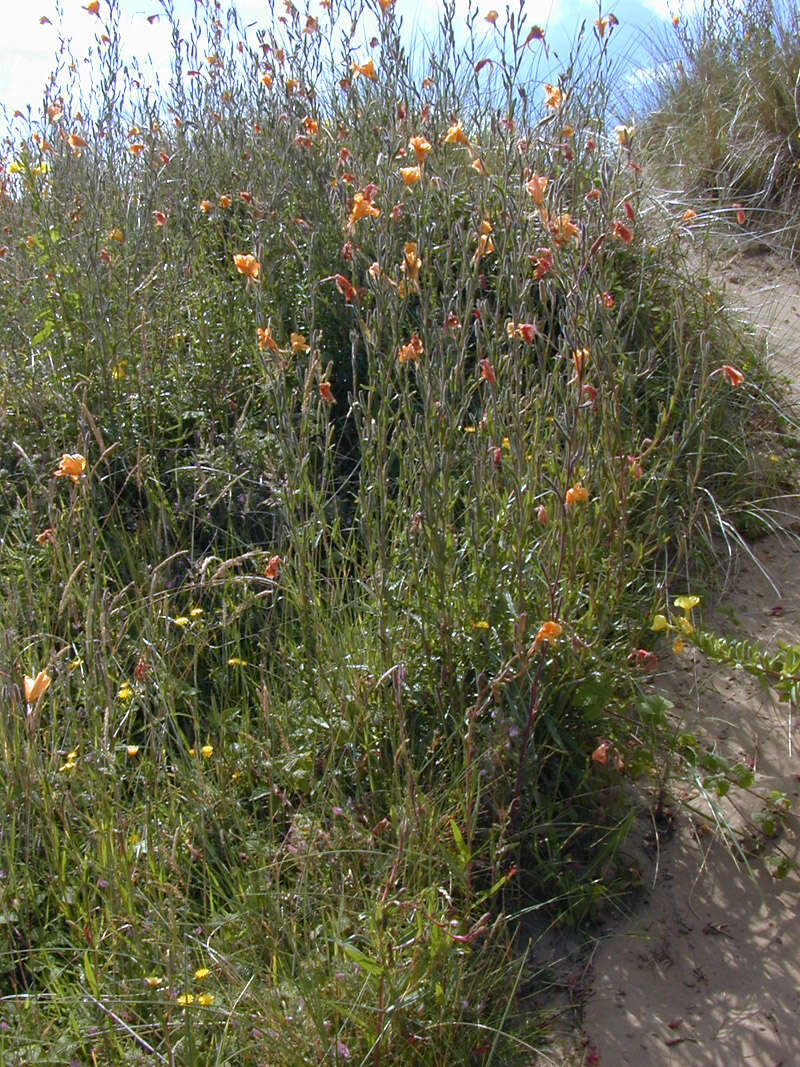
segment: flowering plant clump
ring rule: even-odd
[[[288,2],[247,19],[205,3],[185,22],[176,3],[136,17],[156,56],[173,42],[170,74],[156,77],[132,63],[119,4],[98,0],[81,14],[96,36],[86,63],[59,63],[40,109],[12,119],[0,157],[0,342],[3,407],[14,427],[0,439],[0,687],[0,764],[10,830],[0,829],[0,973],[5,990],[0,1047],[24,1048],[30,1062],[84,1062],[102,1036],[108,1059],[269,1063],[528,1063],[541,1034],[520,998],[519,919],[534,900],[549,924],[589,922],[631,885],[618,859],[636,781],[645,795],[689,758],[657,688],[671,652],[648,647],[662,632],[678,648],[705,641],[696,594],[674,585],[676,573],[706,579],[704,541],[744,525],[781,469],[775,402],[751,341],[741,336],[683,250],[702,219],[652,212],[643,120],[617,131],[608,116],[611,13],[599,13],[562,70],[549,31],[495,10],[456,26],[449,6],[442,38],[411,57],[394,3],[319,4],[309,13]]]

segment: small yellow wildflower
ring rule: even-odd
[[[239,657],[230,657],[227,662],[229,666],[243,666],[247,665],[247,661]]]
[[[183,1006],[188,1005],[193,1003],[195,999],[194,994],[190,993],[185,993],[177,996],[176,1001],[177,1005]]]
[[[179,616],[173,620],[175,625],[181,627],[187,626],[190,620],[187,616]]]
[[[194,979],[200,980],[206,978],[210,973],[210,969],[206,967],[202,967],[197,969],[194,973]]]
[[[156,988],[161,985],[164,981],[163,977],[151,975],[144,978],[144,982],[148,987],[152,988]]]
[[[125,682],[119,687],[117,695],[119,699],[125,700],[129,699],[133,695],[133,691],[130,686],[128,682]]]
[[[126,752],[129,757],[134,757],[138,754],[140,750],[140,745],[131,744],[126,746]]]
[[[197,617],[203,614],[203,609],[200,607],[193,607],[189,613],[191,617]]]
[[[205,758],[210,758],[213,754],[214,750],[212,745],[207,743],[201,747],[201,755]]]
[[[482,619],[480,620],[473,621],[471,625],[475,629],[487,630],[490,628],[489,623],[487,620]]]
[[[685,647],[685,644],[681,637],[676,637],[674,640],[672,645],[673,651],[676,655],[680,655],[683,651]]]

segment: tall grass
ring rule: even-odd
[[[800,19],[796,5],[778,0],[750,0],[745,6],[728,0],[706,0],[694,15],[676,17],[673,32],[652,44],[654,82],[644,97],[642,133],[643,143],[663,181],[703,197],[723,212],[731,229],[745,227],[771,237],[795,255],[798,249],[798,203],[800,193]]]
[[[154,88],[122,67],[116,0],[99,11],[105,47],[84,100],[78,83],[54,80],[40,115],[21,125],[3,171],[0,348],[2,353],[0,742],[3,808],[0,826],[0,1049],[5,1062],[332,1063],[528,1063],[539,1036],[522,921],[583,922],[632,881],[616,854],[632,815],[629,781],[659,784],[668,740],[664,704],[647,684],[649,623],[679,565],[700,567],[720,517],[735,524],[767,489],[774,424],[758,353],[720,314],[712,287],[685,274],[678,217],[667,230],[649,224],[634,140],[605,130],[609,23],[580,38],[566,72],[545,92],[536,74],[543,43],[522,9],[487,30],[472,11],[464,49],[456,48],[452,7],[445,7],[439,41],[410,58],[391,8],[333,2],[313,23],[290,6],[250,44],[233,11],[200,8],[187,37],[175,21],[172,81]],[[360,39],[369,18],[376,24],[374,46]]]

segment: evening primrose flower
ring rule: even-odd
[[[251,254],[240,254],[233,254],[233,261],[237,272],[245,276],[250,280],[257,281],[260,273],[260,265],[258,259]]]
[[[423,135],[417,135],[410,138],[409,142],[409,146],[414,152],[418,165],[422,166],[428,153],[431,151],[432,145]]]
[[[575,483],[572,487],[568,488],[565,495],[565,508],[570,509],[574,504],[586,502],[590,498],[587,490],[581,483]]]
[[[667,619],[663,614],[659,613],[654,616],[650,629],[654,632],[660,632],[669,628],[669,623]]]
[[[463,129],[463,125],[461,121],[457,121],[449,126],[444,138],[444,144],[453,143],[467,146],[469,141]]]
[[[563,98],[561,89],[557,86],[546,83],[544,84],[545,100],[545,105],[548,109],[557,110],[561,106]]]
[[[58,468],[54,471],[54,476],[59,477],[70,477],[73,482],[77,482],[80,478],[85,470],[87,462],[85,457],[78,453],[73,454],[63,454],[60,459]]]
[[[675,606],[686,612],[691,611],[692,609],[700,604],[700,597],[696,595],[690,595],[686,594],[675,597],[674,602]]]
[[[419,164],[414,166],[404,167],[399,168],[399,172],[403,181],[406,186],[410,186],[417,183],[420,179],[421,175],[421,168]]]
[[[537,651],[542,644],[546,642],[551,643],[561,636],[563,628],[559,623],[554,620],[546,620],[539,628],[535,636],[531,651]]]
[[[365,189],[354,194],[350,216],[348,222],[348,229],[351,229],[358,220],[367,217],[378,217],[380,214],[380,209],[372,203],[372,198]]]
[[[188,625],[190,620],[187,616],[179,616],[172,620],[175,625],[181,627]]]
[[[365,63],[361,64],[354,62],[351,65],[351,70],[355,76],[363,76],[375,82],[376,76],[373,60],[369,59]]]
[[[130,757],[134,757],[138,754],[140,750],[140,745],[131,744],[126,746],[126,754]]]
[[[24,675],[24,692],[26,702],[29,706],[35,704],[49,687],[52,681],[52,679],[45,670],[40,670],[35,677]]]

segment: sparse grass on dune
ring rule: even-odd
[[[608,22],[580,41],[566,76],[543,90],[535,74],[540,35],[524,17],[510,20],[457,53],[452,35],[409,61],[391,10],[334,3],[312,22],[292,9],[252,47],[219,7],[180,36],[171,87],[147,88],[119,69],[116,6],[101,5],[99,31],[109,38],[88,103],[59,81],[4,160],[0,273],[0,757],[3,769],[0,871],[0,1058],[4,1063],[369,1064],[529,1063],[541,1030],[525,999],[538,992],[519,933],[520,916],[587,922],[636,879],[615,857],[631,818],[630,780],[659,789],[670,744],[664,704],[647,684],[651,615],[665,604],[676,565],[698,567],[720,521],[740,522],[776,476],[767,458],[779,430],[759,352],[722,317],[707,279],[687,278],[681,241],[686,219],[650,225],[634,140],[605,128]],[[378,43],[360,41],[369,17]]]
[[[796,255],[800,244],[798,225],[800,193],[800,20],[796,5],[778,0],[752,0],[743,6],[728,0],[706,0],[695,14],[675,16],[674,32],[652,43],[653,79],[651,90],[645,94],[641,130],[642,150],[663,182],[701,199],[723,217],[728,230],[747,229]]]

